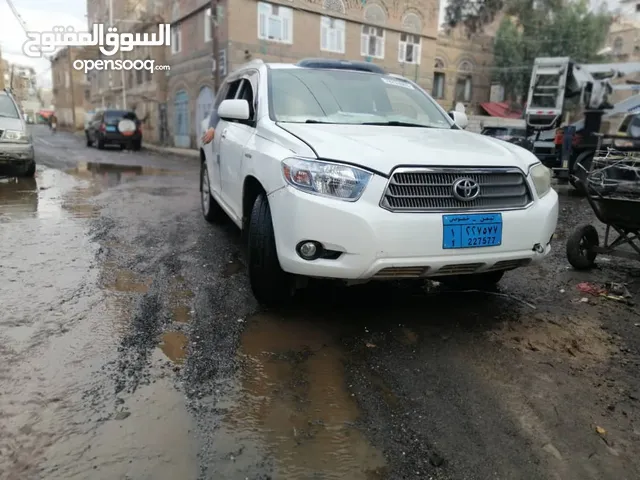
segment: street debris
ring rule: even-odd
[[[625,284],[610,282],[608,282],[601,286],[587,282],[580,282],[576,287],[580,292],[607,299],[624,303],[630,305],[634,303],[630,300],[632,296],[627,288]],[[580,301],[584,303],[589,303],[588,298],[582,298]]]

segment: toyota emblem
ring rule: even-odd
[[[480,187],[477,181],[470,178],[460,178],[454,182],[452,187],[453,195],[457,200],[465,202],[471,201],[475,199],[479,196],[480,192]]]

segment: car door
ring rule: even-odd
[[[256,108],[256,98],[254,93],[257,89],[257,71],[250,71],[244,75],[235,98],[245,100],[249,103],[250,119],[246,121],[235,121],[225,122],[220,134],[221,150],[220,165],[221,187],[223,198],[236,217],[237,221],[242,222],[242,165],[245,153],[245,148],[255,134]]]
[[[211,192],[215,199],[220,202],[220,180],[219,157],[219,135],[215,135],[213,140],[208,144],[202,146],[205,156],[205,160],[209,177],[209,183]],[[221,102],[226,96],[230,86],[229,82],[225,81],[221,86],[214,100],[212,108],[208,120],[208,125],[211,124],[211,117],[217,118],[217,110]],[[220,122],[218,118],[217,122],[214,119],[214,128],[217,129]]]

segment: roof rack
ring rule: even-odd
[[[382,74],[388,73],[380,66],[370,62],[341,60],[318,58],[308,58],[299,61],[296,65],[300,67],[309,68],[335,69],[361,71],[366,72]]]

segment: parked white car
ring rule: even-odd
[[[213,223],[226,214],[248,235],[248,271],[253,292],[259,303],[276,304],[288,300],[301,279],[310,277],[336,279],[352,283],[370,280],[433,278],[485,285],[498,283],[505,272],[541,260],[548,254],[558,218],[558,195],[550,186],[550,171],[530,152],[514,145],[463,130],[468,118],[461,112],[446,113],[420,86],[400,76],[367,71],[366,63],[331,61],[312,68],[289,64],[268,64],[256,60],[226,77],[213,106],[219,117],[213,142],[201,147],[201,174],[202,210],[205,218]]]

